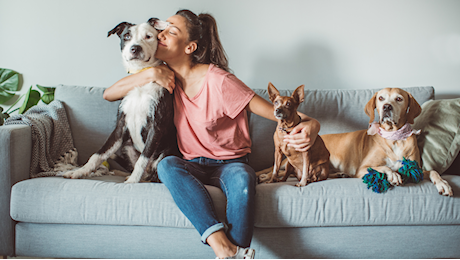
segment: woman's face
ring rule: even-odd
[[[188,40],[189,36],[186,25],[186,19],[179,15],[175,15],[167,19],[170,24],[166,29],[159,33],[158,38],[158,47],[155,57],[168,63],[177,59],[187,56],[187,54],[190,43]]]

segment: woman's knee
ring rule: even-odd
[[[256,180],[256,176],[255,172],[252,167],[248,165],[243,163],[234,165],[234,169],[230,172],[235,176],[236,182],[240,183],[245,186],[254,186],[255,188]]]
[[[221,175],[220,179],[223,184],[227,188],[229,188],[234,191],[233,194],[239,196],[246,196],[255,193],[256,180],[256,176],[254,170],[248,165],[243,163],[239,164],[240,163],[234,163],[233,165],[229,164],[223,175]]]

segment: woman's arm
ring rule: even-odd
[[[301,123],[294,128],[289,135],[285,135],[285,141],[289,143],[288,145],[294,147],[298,151],[303,152],[309,150],[314,143],[318,134],[320,130],[320,126],[319,122],[315,119],[308,116],[300,112],[296,112],[301,116]],[[272,104],[256,94],[251,100],[248,105],[248,110],[253,113],[268,119],[275,121],[277,121],[274,115],[273,111],[273,106]]]
[[[135,74],[130,75],[119,80],[115,84],[108,88],[104,91],[103,98],[109,101],[115,101],[123,98],[130,91],[134,88],[138,86],[142,86],[150,82],[155,82],[161,86],[165,87],[171,94],[175,86],[175,79],[174,72],[165,65],[161,65],[156,67],[145,70]]]

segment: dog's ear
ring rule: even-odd
[[[302,103],[304,100],[304,85],[299,86],[296,90],[295,90],[291,96],[291,97],[295,99],[298,104]]]
[[[280,94],[279,92],[271,82],[269,82],[268,89],[268,91],[269,97],[272,102],[273,103],[277,96],[281,95]]]
[[[419,116],[422,110],[420,105],[410,93],[408,93],[409,97],[409,103],[407,115],[407,120],[410,124],[414,124],[414,119],[418,116]]]
[[[130,27],[134,25],[134,24],[126,22],[123,22],[119,24],[114,28],[110,31],[108,33],[107,37],[111,36],[113,34],[117,34],[120,38],[121,36],[121,35],[125,29]]]
[[[376,99],[378,92],[376,92],[368,102],[365,107],[365,112],[370,118],[369,124],[370,123],[372,123],[374,121],[375,115],[374,111],[376,107]]]
[[[153,27],[158,30],[165,30],[166,28],[169,24],[169,22],[161,21],[160,19],[156,18],[150,18],[147,23],[148,23]]]

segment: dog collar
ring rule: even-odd
[[[147,67],[140,70],[134,71],[128,71],[128,74],[135,74],[143,71],[149,69],[153,67]]]
[[[386,139],[395,141],[400,140],[404,140],[413,135],[413,134],[418,135],[421,133],[421,130],[413,130],[410,124],[408,123],[407,123],[402,127],[396,131],[386,131],[385,129],[381,128],[379,123],[375,122],[371,124],[370,125],[368,131],[367,130],[368,135],[373,135],[378,134],[382,137]]]
[[[279,130],[287,134],[291,134],[290,133],[294,127],[296,127],[299,123],[300,125],[301,119],[300,115],[299,117],[298,115],[299,118],[299,122],[294,125],[294,126],[286,128],[280,127],[278,127]],[[292,129],[290,130],[287,129]]]

